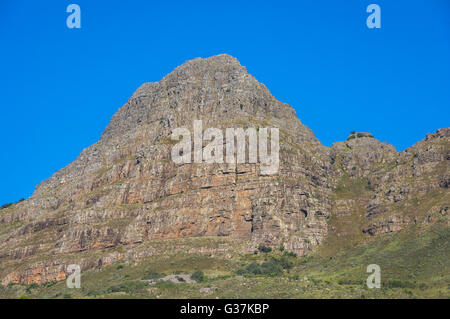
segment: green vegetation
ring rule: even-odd
[[[282,267],[278,264],[274,262],[270,261],[266,262],[261,263],[263,264],[258,264],[254,262],[249,265],[244,269],[239,269],[236,273],[239,275],[254,275],[273,276],[277,276],[282,275],[283,271]]]
[[[18,201],[10,203],[2,204],[4,205],[0,206],[0,210],[3,209],[5,209],[13,205],[21,202],[25,200],[23,197],[22,199],[21,199]]]
[[[362,198],[369,191],[372,189],[367,178],[352,178],[347,175],[342,176],[337,185],[334,192],[334,198],[345,199]]]
[[[354,241],[348,241],[348,237],[341,239],[331,236],[318,248],[314,250],[307,256],[297,256],[292,251],[276,249],[263,253],[244,253],[239,242],[221,238],[178,239],[155,241],[147,244],[169,253],[162,255],[146,257],[138,260],[122,260],[114,264],[82,272],[81,289],[68,289],[64,281],[42,285],[25,285],[11,284],[0,288],[0,297],[5,298],[86,298],[242,298],[450,298],[450,231],[445,223],[432,225],[427,228],[416,225],[399,232],[379,235],[375,240],[358,234]],[[368,275],[365,270],[370,263],[380,265],[382,282],[381,289],[367,289],[366,282]],[[191,274],[196,283],[188,283],[182,280],[174,282],[160,281],[167,274]],[[224,247],[228,244],[227,252],[216,254],[188,252],[194,247],[214,248],[220,245]],[[207,295],[200,293],[202,287],[215,287],[215,293]],[[333,227],[342,227],[337,221],[332,221]],[[174,247],[187,247],[178,251]],[[152,284],[150,279],[158,282]]]
[[[30,294],[33,288],[34,289],[38,287],[39,286],[35,283],[31,283],[33,284],[27,285],[26,289],[25,287],[27,293]]]
[[[203,271],[199,270],[198,270],[194,272],[191,277],[192,279],[198,282],[201,282],[205,280],[206,279],[204,274]]]
[[[363,132],[358,132],[352,131],[346,141],[348,141],[352,139],[366,137],[370,138],[374,138],[374,136],[372,134]]]
[[[142,292],[144,288],[145,288],[149,285],[148,284],[142,281],[130,281],[119,284],[111,286],[104,291],[107,293],[123,292],[127,293],[131,293]]]
[[[289,257],[298,257],[296,256],[298,255],[293,252],[288,251],[284,251],[283,254],[284,256]]]
[[[165,138],[159,141],[160,144],[165,145],[174,145],[178,143],[179,142],[178,140],[174,140],[170,137],[166,137],[168,138]]]
[[[273,250],[269,247],[263,245],[259,245],[258,247],[258,251],[262,253],[268,253],[272,251]]]
[[[165,274],[161,274],[156,272],[152,270],[149,271],[148,270],[142,278],[144,280],[156,280],[161,278],[165,276]]]
[[[288,259],[290,258],[284,255],[280,258],[271,257],[269,261],[265,261],[260,264],[253,262],[244,268],[238,269],[236,273],[239,275],[258,275],[274,277],[275,276],[279,276],[283,274],[284,270],[288,270],[293,268],[294,263]]]

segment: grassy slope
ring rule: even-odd
[[[119,263],[82,273],[82,289],[67,289],[64,281],[50,286],[30,286],[16,285],[0,288],[0,297],[15,298],[22,296],[30,298],[201,298],[209,297],[230,298],[406,298],[412,297],[425,298],[450,298],[449,286],[450,278],[449,262],[450,258],[449,229],[442,225],[434,225],[426,230],[416,226],[404,231],[383,235],[381,239],[342,250],[331,256],[325,246],[307,257],[289,257],[295,266],[280,276],[273,277],[248,275],[244,277],[236,275],[236,271],[254,261],[260,262],[273,256],[280,257],[282,252],[276,251],[266,254],[241,254],[236,251],[231,253],[231,259],[224,256],[211,256],[206,254],[179,252],[162,256],[148,257],[137,262]],[[204,270],[207,278],[204,282],[193,284],[170,284],[164,283],[151,286],[141,281],[149,272],[169,274],[176,273],[192,273],[198,269]],[[365,284],[368,275],[365,271],[367,266],[373,263],[380,265],[382,277],[382,289],[368,289]],[[218,287],[217,291],[212,295],[202,295],[198,290],[203,287]],[[209,244],[214,245],[212,240]]]

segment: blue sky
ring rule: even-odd
[[[257,79],[265,84],[276,98],[293,106],[302,122],[313,130],[322,143],[328,146],[347,137],[350,131],[368,131],[402,151],[438,128],[450,126],[450,2],[446,0],[403,1],[359,0],[333,1],[324,0],[306,1],[171,1],[81,1],[12,1],[2,0],[0,4],[0,44],[1,150],[0,163],[1,171],[0,204],[31,196],[35,186],[76,158],[82,150],[97,141],[112,116],[141,83],[159,80],[174,68],[189,59],[227,53],[236,57]],[[375,2],[381,6],[381,29],[368,29],[366,25],[366,6]],[[66,24],[66,8],[71,2],[81,6],[81,29],[67,29]]]

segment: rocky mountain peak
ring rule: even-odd
[[[40,185],[32,197],[22,202],[0,210],[0,277],[3,282],[39,283],[65,279],[66,264],[79,263],[83,271],[119,260],[134,260],[154,254],[162,254],[151,245],[155,240],[226,237],[238,241],[245,251],[251,252],[260,245],[281,247],[303,256],[323,243],[330,232],[338,228],[330,225],[332,216],[353,214],[354,197],[358,201],[357,214],[361,220],[353,231],[359,235],[368,234],[400,230],[414,219],[397,214],[404,206],[395,203],[416,203],[433,191],[433,210],[438,212],[450,183],[448,175],[448,129],[440,130],[400,156],[392,146],[377,140],[369,133],[354,131],[346,141],[335,143],[331,148],[323,147],[309,129],[301,123],[292,107],[279,101],[233,57],[224,54],[208,58],[197,58],[186,62],[158,82],[143,84],[111,119],[99,142],[82,151],[79,157]],[[202,120],[205,127],[274,127],[279,128],[280,138],[279,170],[275,176],[262,174],[258,163],[175,164],[171,159],[172,142],[170,135],[176,127],[192,128],[193,120]],[[422,185],[418,188],[410,182],[412,176]],[[427,207],[413,214],[422,215]],[[393,222],[390,212],[397,213]]]
[[[170,128],[189,124],[194,119],[200,119],[214,125],[223,124],[225,120],[234,121],[252,117],[263,119],[270,117],[277,119],[295,119],[301,127],[303,139],[318,142],[313,133],[298,121],[295,110],[289,105],[278,101],[263,84],[259,82],[232,56],[226,54],[222,54],[208,58],[197,58],[186,62],[164,77],[161,81],[153,83],[145,83],[139,87],[129,100],[114,116],[102,136],[102,140],[107,141],[115,137],[132,135],[135,129],[158,121],[161,126],[161,136],[170,134]]]
[[[227,54],[222,54],[206,58],[196,58],[189,60],[177,67],[160,81],[156,83],[145,83],[138,88],[131,98],[135,98],[149,94],[156,85],[157,88],[159,83],[168,88],[169,88],[175,85],[181,85],[189,83],[195,83],[207,85],[214,84],[214,86],[223,86],[227,87],[227,83],[229,83],[238,80],[244,81],[245,76],[247,81],[253,79],[249,75],[245,67],[242,66],[237,59]]]

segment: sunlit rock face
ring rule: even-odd
[[[406,151],[398,153],[394,147],[376,140],[369,133],[354,134],[347,141],[335,143],[331,148],[323,146],[309,129],[301,123],[292,107],[275,99],[264,85],[260,83],[234,58],[228,55],[220,55],[205,59],[198,58],[184,63],[158,82],[142,84],[113,117],[98,142],[81,152],[77,159],[40,184],[31,198],[0,211],[0,277],[3,282],[41,283],[66,278],[65,266],[70,263],[80,264],[83,270],[112,263],[117,259],[165,253],[140,249],[144,243],[156,239],[217,236],[234,238],[244,243],[244,250],[251,251],[261,244],[273,247],[281,246],[302,256],[328,238],[330,217],[352,213],[352,202],[337,197],[336,191],[343,179],[365,179],[371,197],[365,204],[365,226],[358,230],[369,236],[399,230],[421,219],[431,208],[419,208],[428,211],[401,210],[391,205],[402,201],[407,204],[434,191],[448,193],[449,177],[449,129],[441,129]],[[203,163],[175,164],[171,157],[171,150],[176,142],[170,138],[174,129],[184,127],[193,132],[193,120],[202,120],[203,130],[212,127],[224,130],[228,128],[279,128],[279,167],[276,174],[262,174],[261,163]]]

